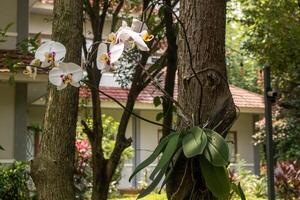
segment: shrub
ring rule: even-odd
[[[231,171],[230,174],[232,180],[236,182],[240,182],[242,188],[248,200],[249,199],[266,199],[267,187],[266,177],[264,176],[260,176],[262,177],[253,174],[252,172],[248,170],[243,167],[244,161],[240,161],[237,163],[237,167],[236,169]]]
[[[0,167],[0,199],[3,200],[27,200],[32,199],[30,196],[30,192],[28,188],[28,181],[30,181],[29,171],[29,167],[27,163],[21,162],[16,162],[10,165],[4,165]]]
[[[77,191],[77,199],[84,199],[91,194],[92,180],[91,155],[92,157],[91,147],[88,140],[86,136],[83,132],[83,128],[80,124],[77,128],[76,150],[77,148],[76,157],[76,163],[75,184]],[[105,158],[108,159],[112,152],[115,145],[115,139],[118,129],[119,123],[114,120],[111,116],[102,115],[103,129],[103,139],[102,146],[103,144],[104,154]],[[133,154],[133,150],[131,146],[123,152],[118,166],[113,176],[112,181],[110,185],[110,196],[117,196],[118,194],[117,186],[122,177],[121,173],[123,168],[126,161],[132,158]],[[92,119],[85,120],[89,126],[92,127]]]
[[[277,192],[280,197],[287,200],[292,199],[300,199],[300,166],[295,162],[297,161],[279,161],[281,162],[277,162],[275,170],[275,183]]]

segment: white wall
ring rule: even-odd
[[[238,119],[235,123],[231,129],[231,131],[236,131],[237,133],[237,151],[240,157],[240,158],[248,162],[246,163],[253,163],[254,160],[253,151],[254,153],[252,135],[254,131],[253,119],[253,115],[249,114],[241,113]]]
[[[8,25],[9,23],[13,23],[13,25],[9,28],[8,33],[7,41],[3,43],[0,43],[0,49],[15,49],[16,45],[16,39],[17,33],[16,29],[17,23],[17,0],[1,0],[0,3],[0,16],[1,14],[0,21],[0,29],[2,29]]]
[[[6,82],[7,83],[0,82],[0,145],[4,147],[6,151],[0,151],[0,162],[2,158],[3,159],[7,160],[8,159],[13,159],[14,157],[14,139],[15,123],[14,125],[15,119],[15,87],[12,85]]]

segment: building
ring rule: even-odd
[[[42,40],[46,40],[50,38],[51,34],[51,24],[52,4],[42,3],[42,1],[26,0],[2,0],[0,8],[1,15],[0,22],[0,29],[10,22],[14,22],[14,25],[9,29],[7,41],[0,44],[0,143],[5,149],[5,151],[0,151],[0,162],[6,163],[10,163],[16,160],[24,160],[29,159],[32,155],[32,138],[27,135],[27,126],[34,123],[42,123],[45,106],[45,99],[47,83],[48,79],[47,74],[41,74],[34,80],[20,73],[14,75],[15,85],[9,82],[11,75],[9,71],[1,60],[3,58],[9,56],[13,59],[30,60],[30,55],[23,55],[16,51],[16,44],[28,36],[41,32]],[[227,139],[231,150],[233,166],[236,159],[237,154],[246,161],[245,166],[254,172],[259,174],[259,160],[257,148],[252,145],[252,136],[254,133],[254,124],[264,112],[264,108],[263,97],[259,95],[231,85],[230,88],[233,95],[234,101],[240,109],[240,114],[237,120],[231,129]],[[136,149],[134,159],[126,164],[121,182],[120,187],[126,188],[137,185],[138,180],[134,180],[131,184],[127,181],[132,169],[148,156],[157,144],[161,135],[161,128],[143,121],[135,117],[132,117],[127,128],[127,135],[133,138],[133,147]],[[140,95],[135,106],[135,112],[144,117],[155,121],[155,116],[162,108],[153,106],[153,97],[157,96],[157,90],[152,86],[148,86]],[[105,74],[101,81],[101,89],[122,102],[126,102],[128,90],[120,88],[112,74]],[[113,116],[116,120],[120,120],[120,107],[108,99],[102,96],[102,106],[105,114]],[[91,38],[90,26],[87,21],[85,25],[85,37]],[[88,92],[83,88],[80,93],[82,98],[88,97]],[[106,27],[110,27],[111,21],[107,20]],[[106,28],[104,32],[109,33],[109,28]],[[79,118],[83,118],[83,113],[80,113]],[[153,168],[155,164],[149,167]]]

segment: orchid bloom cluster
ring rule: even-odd
[[[37,71],[37,67],[48,69],[51,69],[49,73],[49,81],[60,90],[64,89],[69,84],[75,87],[79,87],[80,86],[79,82],[83,80],[85,76],[85,73],[81,67],[73,63],[63,63],[66,54],[66,50],[65,46],[58,42],[53,41],[49,41],[42,44],[37,50],[35,54],[35,58],[25,69],[23,73],[31,77],[35,78]],[[111,71],[114,63],[120,58],[124,51],[136,47],[142,51],[150,51],[146,43],[146,42],[150,41],[155,37],[153,35],[149,35],[148,33],[146,24],[134,18],[130,28],[124,20],[117,32],[109,34],[107,40],[99,45],[97,52],[97,68],[103,72]]]

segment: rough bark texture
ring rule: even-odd
[[[44,119],[44,130],[42,137],[40,152],[36,159],[32,162],[32,172],[38,195],[38,199],[45,200],[75,200],[74,179],[73,181],[74,172],[75,138],[78,107],[79,89],[71,86],[59,92],[54,86],[49,85],[48,90],[48,97],[46,109],[46,113]],[[60,42],[66,46],[67,52],[65,62],[73,62],[79,64],[81,59],[82,22],[82,17],[83,9],[81,0],[56,0],[54,6],[54,14],[52,39]]]
[[[212,128],[217,126],[216,131],[224,136],[232,124],[235,118],[235,106],[228,85],[226,76],[225,53],[225,30],[226,4],[226,0],[191,0],[187,1],[181,0],[180,5],[181,20],[187,33],[188,40],[191,48],[193,67],[197,74],[197,78],[191,69],[190,62],[187,46],[183,36],[180,37],[179,44],[179,55],[178,59],[179,79],[179,95],[178,100],[184,111],[194,125],[202,126],[206,123],[208,128]],[[215,199],[205,186],[202,179],[198,159],[195,158],[188,160],[181,156],[175,166],[173,175],[169,180],[167,184],[167,192],[169,199],[176,199],[180,200],[187,199]],[[177,124],[179,130],[189,128],[179,117]]]

